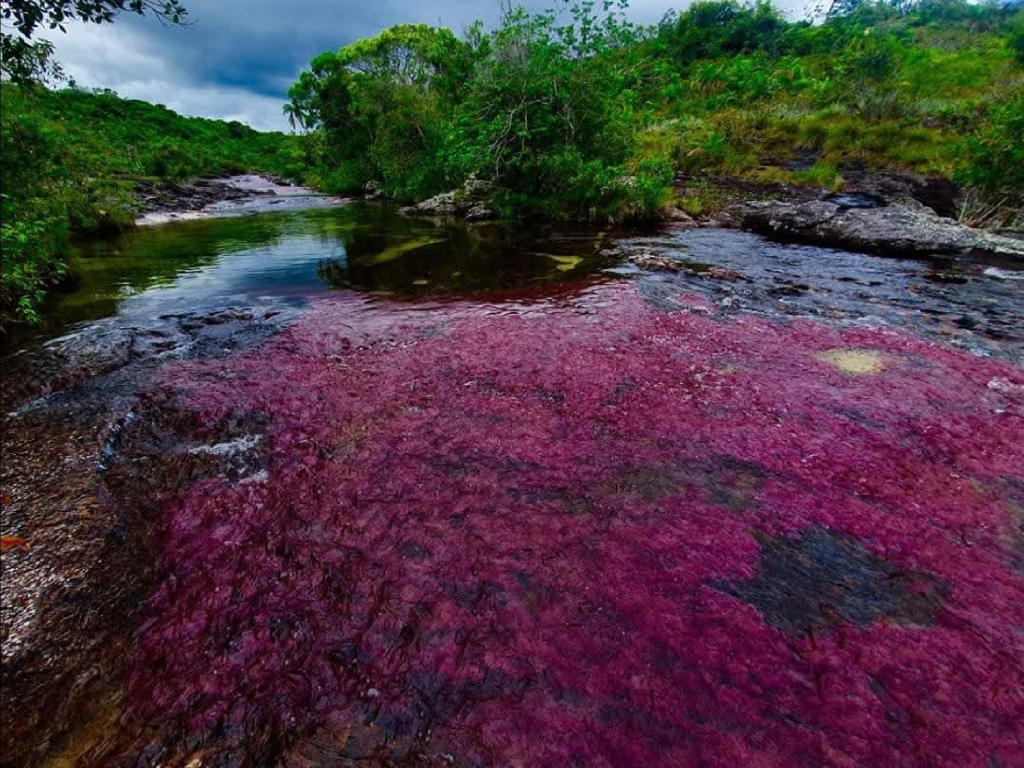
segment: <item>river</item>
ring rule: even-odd
[[[7,340],[4,356],[3,533],[25,541],[4,551],[3,642],[5,764],[288,766],[355,764],[564,765],[1015,764],[1024,736],[1024,272],[1019,264],[886,258],[773,242],[737,231],[591,229],[413,221],[382,205],[353,205],[179,222],[81,245],[74,260],[79,287],[52,300],[45,326]]]

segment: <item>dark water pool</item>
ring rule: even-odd
[[[45,310],[46,323],[41,329],[17,332],[5,342],[8,348],[22,345],[30,339],[59,335],[71,326],[118,314],[135,322],[170,312],[213,310],[238,305],[302,304],[338,288],[409,300],[561,284],[598,271],[613,263],[599,254],[608,237],[607,231],[541,227],[529,228],[499,223],[476,225],[401,217],[391,207],[354,204],[334,208],[205,219],[144,227],[117,237],[78,244],[71,263],[77,281],[71,290],[54,296]]]

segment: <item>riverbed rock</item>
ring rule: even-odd
[[[903,204],[849,207],[842,199],[826,199],[805,202],[785,202],[775,201],[742,203],[731,207],[729,212],[739,228],[790,240],[866,252],[918,256],[950,256],[985,255],[1019,259],[1024,259],[1024,242],[964,226],[953,220],[942,217],[923,205],[915,209]]]
[[[159,316],[146,324],[131,325],[112,319],[58,338],[34,351],[6,358],[0,397],[3,442],[1,531],[27,543],[3,552],[0,591],[0,656],[4,694],[0,703],[4,732],[0,761],[3,766],[38,764],[66,730],[83,725],[104,706],[106,694],[119,685],[141,603],[151,587],[156,561],[151,545],[154,524],[152,499],[185,483],[207,478],[226,483],[263,483],[268,453],[267,419],[262,413],[232,413],[216,423],[198,425],[188,406],[148,389],[146,374],[169,360],[217,358],[259,344],[280,329],[290,315],[279,311],[239,307]]]
[[[871,552],[852,536],[813,526],[793,538],[756,536],[761,546],[760,561],[750,580],[716,584],[718,588],[756,607],[768,623],[792,635],[824,634],[844,623],[863,627],[882,620],[906,626],[929,626],[934,623],[949,593],[949,587],[931,573],[902,569]]]
[[[902,171],[865,171],[843,170],[843,191],[848,194],[867,196],[888,204],[902,204],[914,210],[929,210],[945,218],[955,218],[961,202],[961,191],[957,185],[947,179]]]
[[[470,221],[483,221],[495,218],[495,214],[486,201],[493,189],[493,182],[471,178],[466,181],[461,189],[439,194],[417,204],[400,209],[399,213],[408,216],[447,217],[460,217]]]
[[[230,183],[229,179],[215,179],[201,178],[190,181],[174,182],[139,180],[135,181],[135,195],[141,213],[156,213],[198,211],[219,202],[236,201],[260,195],[274,195],[272,191],[242,189]]]
[[[665,271],[672,272],[681,270],[684,267],[682,261],[669,256],[656,254],[646,251],[640,251],[629,255],[627,259],[643,269],[654,271]]]

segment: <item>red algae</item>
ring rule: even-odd
[[[327,765],[349,760],[400,761],[424,758],[464,765],[791,765],[796,763],[1018,765],[1024,744],[1024,581],[1015,569],[1015,497],[1024,473],[1024,372],[887,331],[714,315],[714,307],[682,299],[693,311],[660,312],[644,303],[633,284],[608,284],[543,302],[437,305],[427,311],[350,296],[322,301],[290,329],[254,351],[212,362],[178,364],[163,371],[163,386],[204,424],[259,413],[268,447],[259,472],[242,478],[200,480],[163,505],[160,582],[149,603],[130,679],[131,718],[145,735],[146,757],[172,764],[215,753],[217,764]],[[820,357],[834,349],[872,350],[886,365],[870,375],[849,376]]]

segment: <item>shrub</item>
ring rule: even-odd
[[[1004,101],[991,105],[976,130],[963,145],[961,161],[956,176],[963,183],[980,191],[997,206],[1024,209],[1024,142],[1020,141],[1024,133],[1024,87],[1019,87]]]

